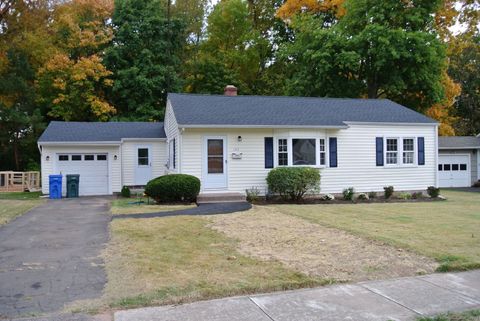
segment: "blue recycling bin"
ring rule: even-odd
[[[61,199],[62,197],[62,175],[49,175],[49,198],[52,199]]]

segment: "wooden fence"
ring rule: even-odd
[[[1,171],[0,174],[0,192],[15,192],[34,191],[38,191],[40,188],[40,172],[36,171],[25,172]]]

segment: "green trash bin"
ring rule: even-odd
[[[71,175],[66,175],[66,180],[67,180],[66,184],[67,190],[67,198],[74,198],[79,196],[79,179],[80,175],[76,174],[69,174]]]

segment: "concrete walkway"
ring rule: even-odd
[[[75,199],[50,200],[0,228],[0,319],[8,317],[18,317],[33,314],[48,313],[60,310],[67,304],[76,300],[94,298],[101,295],[107,277],[103,268],[103,260],[99,256],[108,239],[109,207],[110,199],[101,197],[84,197]]]
[[[279,321],[354,320],[359,321],[414,320],[419,317],[452,311],[459,311],[480,308],[480,270],[467,272],[440,274],[380,281],[371,281],[348,285],[339,285],[314,289],[309,289],[206,301],[183,305],[136,309],[116,312],[114,316],[114,321],[261,321]]]

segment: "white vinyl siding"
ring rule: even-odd
[[[170,101],[167,102],[164,125],[167,138],[167,149],[168,153],[167,157],[169,165],[167,171],[168,172],[178,173],[180,170],[179,165],[182,158],[181,147],[183,143],[178,126],[176,119],[171,106]],[[173,150],[175,144],[175,160],[176,164],[174,166],[173,161],[174,157],[173,156],[174,153]],[[174,145],[173,140],[176,140]]]
[[[49,194],[49,175],[56,174],[60,174],[57,164],[59,154],[71,155],[74,154],[79,154],[83,155],[88,154],[107,154],[108,170],[108,193],[110,194],[120,192],[122,186],[121,181],[121,149],[117,146],[55,146],[52,145],[48,146],[42,146],[41,164],[42,186],[42,193]],[[62,185],[65,186],[65,177],[63,177]],[[116,154],[117,156],[117,160],[113,159]],[[80,176],[80,184],[82,184],[82,180]],[[50,157],[48,161],[46,160],[47,156]]]
[[[135,186],[135,171],[137,164],[138,153],[137,148],[140,146],[148,145],[151,149],[151,154],[152,178],[164,175],[166,168],[167,158],[166,141],[147,141],[143,140],[133,141],[129,140],[124,142],[122,145],[122,165],[123,185],[130,186]]]

